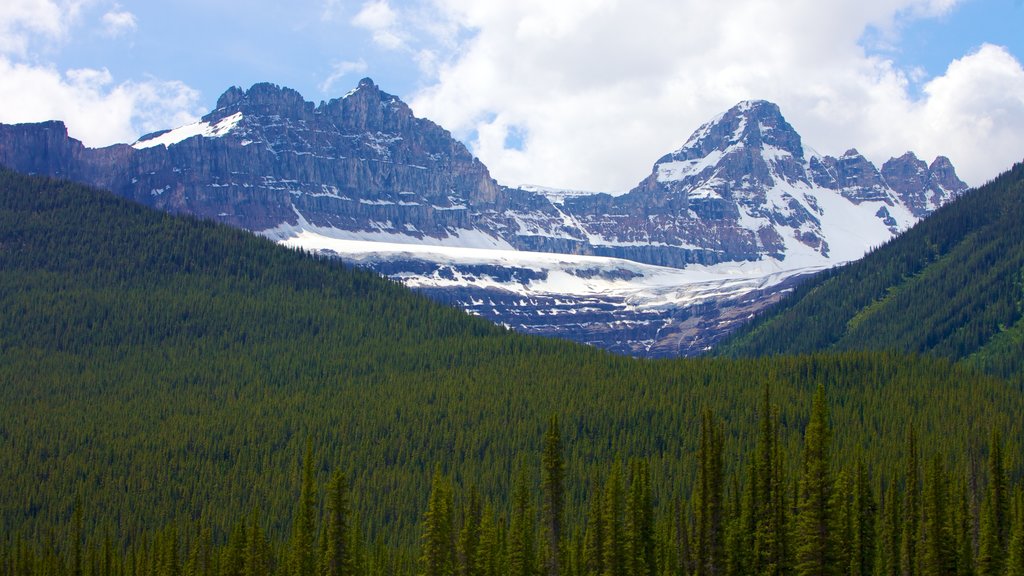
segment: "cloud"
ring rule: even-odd
[[[141,134],[194,121],[199,113],[199,93],[181,82],[150,79],[144,81],[115,83],[107,69],[76,69],[62,73],[53,68],[13,62],[5,57],[0,57],[0,122],[9,123],[42,121],[54,119],[63,120],[68,127],[70,135],[90,146],[102,146],[117,142],[132,142]]]
[[[365,3],[359,13],[354,16],[351,22],[354,26],[370,31],[374,42],[382,47],[393,50],[406,48],[405,33],[397,26],[398,20],[398,14],[390,5],[387,0],[372,0]]]
[[[101,19],[104,26],[104,34],[109,37],[118,37],[127,33],[132,32],[137,28],[137,23],[135,15],[128,11],[122,9],[116,5],[114,9],[104,14]]]
[[[336,82],[342,78],[352,73],[362,73],[366,71],[368,67],[366,62],[361,59],[357,61],[344,61],[333,64],[331,72],[319,86],[320,91],[326,93],[330,92]]]
[[[53,42],[62,40],[80,12],[82,2],[69,1],[57,2],[50,0],[5,0],[0,6],[0,54],[23,56],[27,55],[31,43],[41,41]]]
[[[965,178],[976,184],[1020,159],[1024,151],[1019,63],[1004,49],[989,45],[952,63],[943,76],[925,80],[919,70],[901,70],[891,60],[865,48],[865,37],[873,30],[898,30],[910,19],[948,15],[955,0],[863,0],[825,3],[814,0],[734,0],[714,4],[700,0],[579,0],[575,2],[435,0],[440,28],[455,27],[463,33],[457,46],[428,61],[436,76],[410,99],[416,114],[430,118],[466,139],[499,181],[509,184],[534,183],[594,190],[626,191],[644,177],[657,157],[679,147],[696,127],[743,99],[762,98],[775,101],[812,148],[833,155],[855,146],[878,164],[911,148],[923,156],[949,155]],[[376,22],[386,30],[397,26],[383,11]]]

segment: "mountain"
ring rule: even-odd
[[[932,354],[977,365],[1000,376],[1024,375],[1024,292],[1021,275],[1024,268],[1024,164],[1018,164],[1002,175],[942,207],[907,232],[862,259],[808,281],[787,298],[742,329],[718,352],[732,356],[865,349]]]
[[[483,501],[508,519],[510,485],[519,469],[537,471],[543,431],[554,413],[565,428],[567,538],[580,533],[584,497],[616,462],[650,461],[652,490],[663,503],[685,502],[695,492],[702,410],[729,416],[725,464],[729,475],[748,468],[768,385],[779,409],[776,432],[787,478],[795,480],[812,391],[822,384],[828,388],[836,462],[853,462],[858,455],[883,483],[904,462],[907,434],[916,425],[921,453],[949,458],[950,470],[966,470],[992,430],[1003,431],[1011,455],[1020,451],[1019,422],[1024,396],[1007,382],[940,359],[866,353],[759,359],[636,360],[557,340],[520,335],[435,303],[397,284],[331,259],[286,249],[263,238],[208,221],[162,213],[82,185],[0,171],[0,520],[0,568],[39,544],[41,561],[72,556],[73,536],[82,536],[82,573],[101,574],[102,557],[144,548],[146,558],[162,557],[167,534],[183,535],[180,564],[162,561],[163,572],[205,573],[178,569],[191,556],[200,524],[220,546],[241,519],[256,519],[282,552],[300,496],[303,454],[311,445],[319,487],[334,469],[347,471],[359,532],[403,569],[367,572],[414,574],[432,471],[443,470],[462,487],[476,486]],[[44,570],[2,570],[2,574],[63,574],[63,566]]]
[[[244,228],[280,242],[368,264],[435,297],[525,332],[560,336],[635,355],[684,355],[702,352],[754,312],[777,299],[801,277],[861,256],[967,188],[942,156],[927,166],[910,153],[886,163],[881,172],[853,149],[839,159],[808,152],[777,106],[765,101],[743,102],[697,130],[680,149],[657,160],[650,176],[624,195],[566,193],[500,186],[478,160],[443,128],[415,116],[407,105],[366,78],[344,97],[314,105],[293,90],[268,84],[226,90],[213,111],[194,124],[143,136],[136,142],[91,150],[70,137],[61,122],[0,127],[0,163],[22,172],[71,178],[169,212],[190,214]]]

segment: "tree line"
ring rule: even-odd
[[[701,412],[695,480],[687,490],[659,495],[653,488],[650,465],[645,459],[612,460],[605,473],[591,478],[568,478],[560,421],[553,415],[543,438],[538,464],[521,460],[506,506],[483,497],[472,484],[457,489],[451,474],[434,467],[429,498],[419,525],[419,545],[405,550],[366,539],[352,504],[360,496],[352,491],[349,476],[337,468],[322,489],[315,480],[313,444],[307,441],[289,538],[273,539],[258,503],[219,542],[205,518],[188,527],[173,525],[126,539],[108,529],[84,533],[85,502],[75,504],[68,538],[34,542],[8,534],[0,544],[0,576],[326,576],[415,574],[421,576],[652,576],[778,575],[893,576],[939,575],[1024,576],[1024,483],[1007,471],[1010,457],[999,432],[992,433],[982,465],[952,470],[940,454],[923,454],[911,427],[901,467],[884,477],[862,455],[841,462],[834,456],[832,424],[823,386],[818,386],[798,453],[780,443],[778,409],[766,384],[760,405],[756,440],[752,453],[739,455],[728,443],[724,422],[708,409]],[[585,514],[576,519],[567,513],[566,496],[569,481],[585,485]],[[739,459],[743,464],[729,471],[728,459]]]

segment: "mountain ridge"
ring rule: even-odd
[[[862,256],[965,188],[948,161],[933,160],[935,178],[912,153],[886,163],[891,186],[880,171],[856,152],[836,158],[811,154],[775,103],[746,100],[700,128],[679,148],[656,161],[649,176],[624,195],[557,193],[501,186],[471,152],[440,125],[416,117],[407,105],[366,78],[345,96],[314,105],[293,90],[268,83],[225,90],[213,111],[194,124],[145,135],[135,142],[91,150],[69,136],[63,123],[0,126],[0,163],[25,172],[70,178],[170,212],[191,214],[243,228],[309,250],[345,255],[463,306],[492,320],[529,332],[553,334],[633,354],[697,353],[790,286],[758,280],[787,269],[791,278]],[[386,263],[375,246],[369,259],[351,251],[367,241],[412,246],[426,245],[606,258],[599,273],[620,283],[614,290],[579,299],[573,285],[560,294],[551,278],[586,284],[592,269],[571,264],[510,266],[500,257],[483,268],[473,263],[476,284],[453,289],[448,277],[467,277],[449,257],[399,254]],[[611,315],[552,329],[553,303],[559,300],[606,310]],[[692,277],[679,277],[682,289],[670,295],[657,286],[663,273],[649,270],[624,276],[617,271],[623,259],[645,265],[692,270]],[[709,289],[696,284],[708,268],[719,275],[712,285],[725,286],[739,269],[755,291]],[[700,328],[688,346],[658,344],[673,338],[696,317]],[[485,308],[475,306],[481,285],[504,304]],[[533,302],[509,297],[517,294],[535,297]],[[655,301],[655,310],[635,304]],[[741,312],[726,310],[742,301]],[[328,247],[348,241],[341,251]]]
[[[1024,226],[1024,162],[937,210],[934,214],[896,239],[858,261],[830,271],[801,285],[794,293],[760,315],[754,322],[738,330],[717,352],[732,356],[868,349],[938,355],[979,366],[998,375],[1019,377],[1024,368],[1022,349],[1024,338],[1021,273],[1024,268]]]

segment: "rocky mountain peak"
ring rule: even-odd
[[[930,165],[919,159],[913,153],[909,152],[900,157],[891,159],[884,164],[881,173],[886,183],[908,207],[917,218],[923,217],[941,205],[964,192],[968,187],[956,174],[955,170],[948,158],[939,155]]]
[[[283,87],[270,83],[256,83],[248,91],[237,87],[231,87],[220,96],[215,110],[203,117],[204,121],[212,123],[239,112],[244,116],[275,116],[292,120],[309,120],[314,112],[313,104],[304,100],[301,94],[291,88]]]

